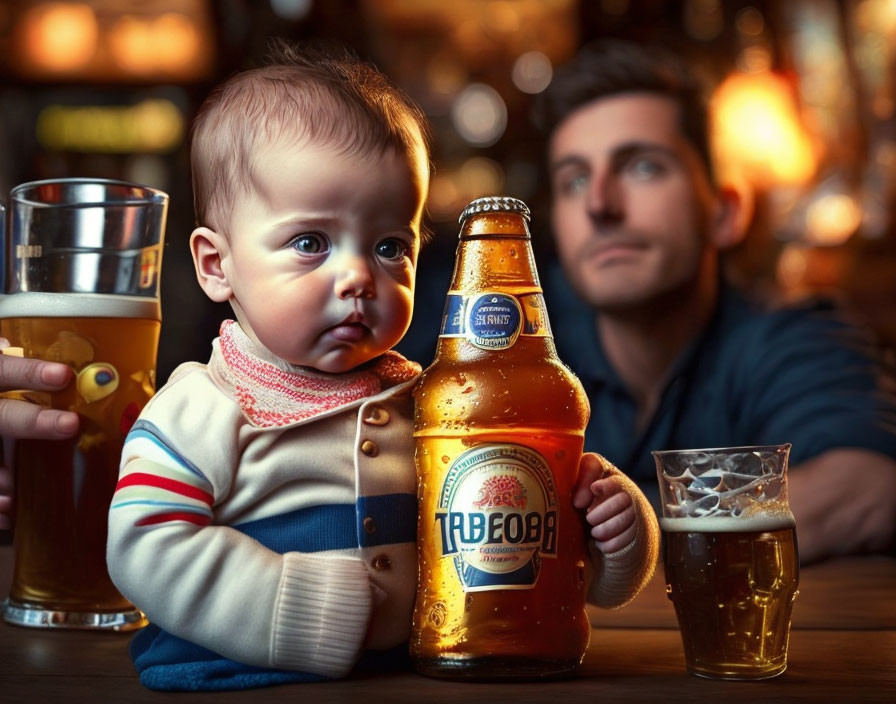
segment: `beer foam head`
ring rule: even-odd
[[[0,295],[0,318],[42,317],[91,318],[129,318],[155,320],[161,320],[160,304],[157,298],[108,294],[75,293],[21,292],[8,295]]]
[[[714,516],[675,518],[660,518],[661,529],[668,532],[766,532],[796,527],[792,513],[788,512],[772,512],[749,516],[732,517],[728,516]]]

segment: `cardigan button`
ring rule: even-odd
[[[381,571],[386,570],[391,568],[391,561],[384,553],[373,558],[372,563],[372,567],[376,570]]]
[[[373,441],[369,440],[364,440],[361,444],[360,448],[362,453],[370,457],[375,457],[378,453],[378,447]]]
[[[373,405],[368,408],[363,420],[366,424],[377,426],[381,426],[386,424],[390,421],[390,416],[387,410],[377,405]]]
[[[368,516],[363,519],[362,524],[364,529],[366,533],[371,534],[375,533],[376,529],[376,524],[373,518]]]

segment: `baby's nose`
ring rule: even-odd
[[[340,299],[351,298],[374,298],[374,280],[369,266],[366,261],[359,257],[347,263],[345,267],[336,280],[335,289],[336,294]]]

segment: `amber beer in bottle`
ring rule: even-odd
[[[415,431],[419,497],[418,550],[420,577],[410,649],[419,673],[438,677],[488,679],[562,676],[577,668],[587,647],[591,629],[585,613],[585,540],[583,522],[571,503],[590,406],[579,381],[558,359],[547,318],[528,233],[528,207],[519,200],[504,197],[475,199],[463,212],[457,257],[434,360],[415,388]]]

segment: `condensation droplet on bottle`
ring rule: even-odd
[[[441,457],[441,461],[445,464],[448,464],[449,460],[450,462],[450,458],[448,455],[444,455]]]

